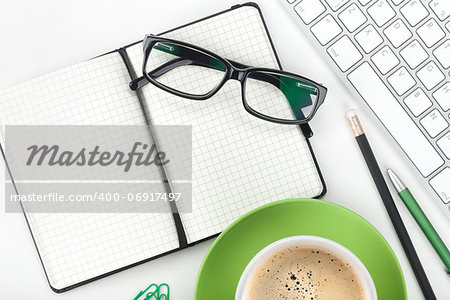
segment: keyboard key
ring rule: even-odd
[[[427,177],[444,163],[442,158],[408,115],[403,108],[368,63],[364,62],[348,75],[348,79],[385,127],[388,128],[390,133],[405,153],[414,164],[423,176]]]
[[[444,111],[448,111],[450,108],[450,82],[448,82],[445,84],[433,93],[433,96],[434,98],[438,103]]]
[[[432,47],[435,44],[445,36],[445,32],[441,29],[435,20],[431,19],[424,24],[419,28],[418,27],[417,33],[424,42],[428,47]]]
[[[444,42],[444,43],[434,50],[434,52],[433,52],[440,64],[445,68],[449,68],[450,66],[450,39]]]
[[[326,44],[343,31],[342,30],[341,28],[337,23],[332,16],[328,14],[321,20],[311,27],[311,31],[313,34],[322,45]]]
[[[423,48],[417,40],[415,40],[412,42],[407,46],[399,52],[409,66],[410,68],[414,69],[429,57],[428,54]]]
[[[342,22],[349,32],[353,32],[368,20],[367,19],[366,17],[356,5],[357,4],[353,4],[344,10],[339,14],[339,18]]]
[[[443,153],[444,151],[445,156],[450,159],[450,131],[449,131],[442,137],[437,141],[437,144],[442,151]]]
[[[436,108],[430,112],[430,113],[420,120],[420,122],[425,129],[432,138],[436,137],[439,134],[447,128],[449,124],[439,112]]]
[[[373,0],[359,0],[360,3],[362,3],[360,4],[364,6],[365,5],[372,1]]]
[[[376,53],[371,58],[375,65],[382,74],[384,75],[394,68],[394,67],[400,63],[400,61],[399,60],[388,46],[385,46],[382,48]]]
[[[383,40],[382,38],[372,25],[368,25],[361,31],[357,34],[356,34],[354,38],[363,49],[366,53],[370,53],[373,50],[384,41]]]
[[[416,90],[404,99],[405,104],[416,117],[423,113],[427,109],[432,106],[432,102],[430,100],[420,87],[416,89]]]
[[[386,0],[379,0],[374,4],[367,9],[367,11],[372,18],[376,23],[378,26],[382,26],[385,24],[395,16],[395,12]]]
[[[337,10],[347,3],[350,0],[325,0],[332,10],[335,11]]]
[[[385,29],[384,32],[386,36],[395,48],[397,48],[403,44],[405,42],[411,37],[412,37],[412,34],[401,19],[397,19],[397,20]]]
[[[400,7],[400,11],[411,26],[415,26],[416,25],[426,17],[427,17],[429,13],[428,11],[422,3],[418,0],[414,0],[409,2],[401,8]]]
[[[405,67],[402,67],[399,69],[387,78],[387,80],[391,85],[398,95],[402,95],[405,93],[416,84],[415,80],[413,78],[408,72]]]
[[[439,196],[444,203],[447,204],[450,202],[450,168],[448,167],[446,168],[445,168],[437,175],[429,181],[431,186],[432,186],[435,191]]]
[[[401,3],[405,0],[392,0],[392,2],[396,5],[402,4]]]
[[[445,20],[450,14],[450,4],[449,0],[432,0],[429,4],[429,5],[436,15],[441,21]]]
[[[449,21],[446,25],[447,31],[450,32],[450,23]]]
[[[344,35],[335,43],[326,50],[330,56],[335,62],[344,73],[346,71],[360,60],[361,60],[363,56],[361,54],[347,36]]]
[[[322,3],[318,0],[303,0],[298,4],[294,8],[297,14],[298,14],[305,24],[309,24],[310,23],[325,11],[326,9]]]
[[[441,72],[434,62],[430,62],[417,72],[417,76],[427,89],[430,90],[445,79],[445,75]]]

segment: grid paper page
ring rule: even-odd
[[[58,290],[88,279],[174,249],[179,247],[175,226],[171,214],[127,214],[123,213],[105,214],[71,213],[73,214],[28,213],[27,217],[51,285]],[[1,124],[72,124],[95,125],[106,124],[125,125],[146,124],[135,93],[128,89],[129,76],[120,55],[115,52],[61,70],[0,92],[0,103],[2,108],[0,112]]]
[[[242,105],[240,84],[236,81],[230,81],[213,97],[204,101],[190,100],[171,95],[149,84],[144,87],[143,91],[152,124],[189,124],[193,126],[193,201],[192,212],[181,215],[190,242],[194,242],[218,233],[241,215],[258,206],[276,200],[295,197],[312,197],[320,194],[323,187],[307,143],[298,126],[280,125],[261,120],[247,113]],[[214,52],[226,58],[252,66],[277,68],[277,62],[258,11],[253,7],[245,6],[220,15],[171,32],[163,36],[194,44]],[[135,70],[141,70],[142,60],[142,44],[137,44],[127,49]],[[261,101],[271,101],[265,95],[261,95]],[[171,171],[169,165],[168,172],[169,180]]]

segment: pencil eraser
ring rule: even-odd
[[[364,132],[364,131],[357,115],[355,110],[353,109],[346,111],[345,115],[348,121],[353,132],[355,137],[357,137],[365,133]]]
[[[356,116],[356,112],[355,109],[352,109],[348,110],[345,114],[346,118],[348,119],[353,117]]]

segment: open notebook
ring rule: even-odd
[[[180,241],[173,215],[169,213],[135,214],[89,214],[83,213],[61,214],[25,213],[26,218],[50,285],[55,292],[62,292],[216,235],[243,213],[268,202],[291,197],[318,197],[326,191],[308,141],[300,127],[275,124],[253,117],[243,109],[239,82],[230,81],[212,98],[205,101],[192,101],[169,94],[150,84],[146,85],[138,95],[129,89],[130,78],[140,75],[142,60],[142,44],[139,42],[101,56],[72,66],[0,92],[0,118],[2,124],[163,124],[175,124],[192,125],[192,185],[192,213],[181,213],[179,217],[183,225],[186,242]],[[255,4],[244,4],[162,34],[162,35],[201,46],[229,59],[248,65],[275,68],[280,66],[259,9]],[[153,137],[157,142],[165,137]]]

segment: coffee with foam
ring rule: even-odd
[[[244,296],[244,300],[255,299],[290,299],[313,300],[319,299],[324,300],[331,299],[335,300],[340,299],[368,299],[364,292],[363,284],[358,276],[353,269],[351,264],[326,249],[315,247],[294,245],[284,247],[273,253],[262,261],[259,264],[252,273],[246,285]]]

